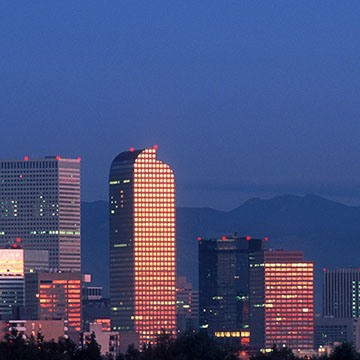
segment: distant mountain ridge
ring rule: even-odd
[[[205,208],[178,207],[176,219],[177,225],[177,272],[181,275],[186,275],[197,287],[197,237],[207,237],[220,236],[236,232],[240,235],[249,235],[253,237],[269,237],[269,247],[274,248],[279,248],[291,250],[304,250],[305,259],[315,261],[317,288],[318,297],[321,280],[321,268],[326,267],[330,268],[343,267],[360,267],[360,207],[349,206],[314,195],[299,196],[295,195],[284,195],[265,200],[256,198],[250,199],[238,207],[228,212]],[[82,202],[82,257],[83,271],[93,273],[94,283],[103,284],[108,289],[108,260],[109,256],[108,223],[108,205],[106,201]]]

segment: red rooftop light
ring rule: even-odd
[[[201,241],[201,237],[198,237],[197,240],[200,241]]]
[[[24,161],[28,161],[29,159],[28,155],[27,157],[26,155],[24,158]]]
[[[80,162],[82,160],[81,157],[79,157],[76,159]]]
[[[222,239],[224,241],[226,241],[226,236],[223,236]]]
[[[154,144],[153,149],[157,150],[158,149],[158,145],[155,145]]]
[[[266,238],[263,240],[268,241],[268,237],[264,237]]]
[[[134,148],[132,146],[130,149],[130,152],[134,152]]]
[[[60,156],[56,156],[56,160],[60,160],[62,158]]]
[[[246,240],[249,240],[247,241],[251,240],[251,237],[250,236],[246,236]]]

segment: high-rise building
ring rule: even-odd
[[[63,271],[80,271],[81,267],[80,246],[80,159],[65,159],[58,156],[39,159],[30,159],[26,157],[22,160],[12,160],[0,161],[0,247],[5,248],[20,238],[24,249],[45,250],[49,251],[49,262],[51,268]]]
[[[45,320],[66,320],[69,328],[69,334],[81,331],[82,321],[82,276],[80,272],[40,272],[25,274],[25,306],[31,311],[32,319]]]
[[[267,246],[267,239],[253,239],[249,236],[245,237],[240,237],[233,235],[210,239],[204,239],[198,238],[199,244],[199,306],[200,328],[207,329],[210,336],[225,337],[243,338],[242,345],[248,345],[249,336],[250,314],[249,304],[250,288],[250,266],[264,251]]]
[[[198,290],[193,289],[192,284],[187,281],[186,277],[180,276],[176,278],[176,318],[177,332],[178,334],[189,331],[193,330],[197,330],[199,326],[199,294]]]
[[[337,318],[356,318],[360,317],[360,269],[356,268],[348,268],[346,269],[342,269],[330,270],[324,269],[323,296],[323,316],[327,317],[329,316]]]
[[[174,174],[170,167],[157,159],[157,146],[140,150],[131,149],[118,155],[112,162],[109,176],[110,228],[110,291],[112,330],[124,332],[138,332],[140,339],[140,344],[153,343],[162,331],[175,334],[175,189]]]
[[[0,316],[13,314],[16,308],[24,306],[24,277],[25,273],[41,270],[48,270],[49,266],[48,259],[48,252],[39,250],[25,250],[18,248],[14,248],[10,249],[0,249]]]
[[[264,255],[264,293],[265,297],[264,301],[265,323],[265,348],[270,348],[275,344],[281,346],[285,345],[290,348],[298,350],[309,350],[314,348],[314,275],[313,262],[303,260],[303,254],[299,251],[266,251]]]

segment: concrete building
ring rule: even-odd
[[[154,343],[163,331],[174,334],[176,329],[175,286],[175,186],[174,175],[170,167],[157,159],[157,146],[140,150],[131,149],[118,155],[112,162],[109,177],[110,229],[110,291],[112,330],[128,333],[135,332],[139,334],[141,346],[146,343]]]
[[[8,160],[0,161],[0,247],[5,248],[19,239],[22,243],[25,250],[47,250],[49,254],[49,260],[50,268],[62,271],[81,271],[80,236],[80,159],[65,159],[57,156],[38,159],[30,159],[26,157],[22,160]]]
[[[199,326],[199,291],[192,289],[192,284],[187,281],[186,277],[179,276],[181,277],[176,277],[176,304],[177,334],[183,333],[187,331],[198,330]]]
[[[30,273],[25,275],[25,305],[31,312],[33,319],[44,320],[66,320],[69,332],[69,336],[73,337],[73,333],[79,333],[82,329],[82,276],[80,272],[42,273]]]

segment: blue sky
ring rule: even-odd
[[[159,158],[171,164],[176,174],[178,204],[185,206],[208,206],[229,210],[252,196],[267,197],[284,193],[314,193],[360,206],[359,186],[360,120],[360,1],[304,0],[193,1],[79,0],[75,1],[23,0],[16,1],[0,0],[0,158],[37,157],[57,154],[70,157],[82,157],[83,200],[107,199],[107,175],[112,158],[131,147],[140,148],[157,144],[159,148]]]

